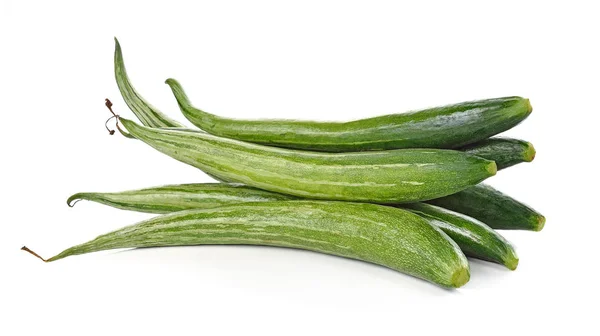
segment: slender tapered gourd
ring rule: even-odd
[[[121,48],[117,39],[115,37],[114,69],[116,81],[122,96],[127,105],[143,124],[149,127],[183,127],[183,125],[176,121],[168,117],[147,102],[133,87],[128,77],[125,67]]]
[[[530,162],[534,159],[536,152],[532,144],[522,140],[498,137],[483,140],[468,146],[460,148],[461,151],[464,151],[470,154],[476,155],[496,162],[498,170],[510,167],[516,164],[524,162]]]
[[[169,79],[165,82],[170,86],[185,117],[201,129],[215,135],[251,142],[279,147],[331,152],[342,152],[372,150],[382,150],[406,148],[454,148],[476,142],[510,129],[525,119],[532,110],[529,100],[519,97],[508,97],[466,102],[447,106],[400,114],[393,114],[348,122],[323,122],[288,120],[240,120],[221,117],[193,107],[180,84],[175,79]]]
[[[435,205],[461,213],[479,220],[485,223],[489,226],[495,229],[520,230],[527,230],[538,231],[542,230],[545,224],[545,217],[530,207],[501,192],[486,184],[480,184],[449,196],[431,200],[427,202]]]
[[[427,220],[433,225],[443,230],[452,240],[456,242],[463,252],[468,256],[498,263],[504,265],[511,270],[517,269],[518,262],[518,258],[514,249],[509,242],[498,233],[485,224],[475,219],[456,212],[432,205],[424,203],[415,203],[402,206]]]
[[[442,231],[418,216],[405,210],[364,203],[310,201],[277,201],[275,202],[247,203],[208,209],[182,211],[160,216],[98,237],[86,243],[69,248],[46,261],[53,261],[74,255],[119,248],[220,244],[241,244],[279,246],[309,250],[371,262],[430,281],[445,287],[460,287],[469,280],[469,268],[467,260],[456,244]]]
[[[202,133],[144,127],[124,118],[119,119],[131,135],[160,151],[182,162],[189,164],[217,177],[266,190],[305,198],[383,203],[404,203],[431,199],[448,195],[474,185],[495,174],[496,166],[494,162],[458,151],[429,149],[413,149],[349,153],[320,153],[285,149],[248,143]]]
[[[207,209],[221,206],[251,202],[283,201],[298,199],[295,197],[266,191],[238,184],[226,183],[200,183],[194,184],[170,185],[111,193],[88,192],[73,194],[67,201],[70,207],[80,200],[92,201],[121,209],[149,213],[164,214],[183,210],[198,209]]]

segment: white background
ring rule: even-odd
[[[1,1],[0,89],[2,128],[0,274],[1,335],[40,335],[307,334],[390,334],[413,335],[417,333],[471,334],[568,332],[572,334],[597,334],[598,260],[597,174],[600,59],[598,50],[599,14],[592,1],[538,2],[504,1],[495,6],[478,1],[413,2],[249,1],[131,3],[122,1]],[[503,171],[487,182],[540,210],[548,219],[543,232],[502,232],[517,248],[521,263],[514,273],[489,263],[472,261],[470,282],[459,290],[446,290],[399,273],[365,263],[308,252],[258,247],[208,247],[166,248],[91,254],[45,264],[18,249],[25,244],[46,257],[103,233],[149,217],[85,202],[69,209],[64,200],[77,191],[115,191],[165,184],[211,181],[202,172],[165,157],[140,142],[106,134],[103,124],[109,115],[102,104],[105,97],[113,99],[117,113],[133,118],[120,97],[113,77],[113,36],[120,38],[129,75],[139,92],[165,113],[184,122],[164,80],[170,76],[179,79],[195,105],[220,115],[243,118],[290,118],[346,120],[477,99],[513,95],[529,97],[535,110],[528,120],[506,134],[533,142],[538,154],[534,162]]]

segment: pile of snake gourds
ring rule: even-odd
[[[494,136],[515,126],[528,117],[532,110],[529,100],[519,97],[507,97],[467,102],[406,113],[386,115],[348,122],[323,122],[288,120],[242,120],[225,118],[201,110],[193,106],[179,83],[172,78],[167,81],[183,114],[197,129],[191,129],[166,116],[144,100],[131,84],[126,72],[119,42],[115,40],[114,70],[117,83],[124,100],[139,122],[115,115],[121,133],[148,145],[174,159],[196,167],[219,182],[161,186],[121,192],[79,192],[68,199],[70,207],[78,200],[88,200],[127,210],[161,214],[156,217],[100,236],[90,241],[69,248],[49,259],[40,258],[48,262],[74,255],[119,248],[217,244],[263,245],[303,249],[365,261],[380,265],[447,287],[460,287],[469,281],[470,273],[466,256],[501,264],[511,270],[517,269],[518,259],[513,246],[495,230],[522,230],[541,231],[546,218],[528,206],[481,182],[505,168],[534,159],[535,151],[530,142]]]

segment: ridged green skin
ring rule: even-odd
[[[183,127],[183,125],[176,121],[171,119],[162,113],[157,109],[151,105],[142,97],[138,93],[131,84],[126,71],[120,45],[117,39],[115,37],[114,70],[115,78],[122,96],[127,105],[143,124],[149,127]]]
[[[482,157],[486,159],[495,161],[497,165],[498,170],[510,167],[519,163],[526,162],[530,162],[534,159],[536,152],[532,144],[522,140],[498,137],[499,138],[492,138],[480,141],[474,144],[460,148],[460,150],[475,155]]]
[[[77,200],[88,200],[125,210],[162,214],[193,209],[207,209],[221,206],[251,202],[283,201],[298,199],[292,196],[274,193],[238,184],[224,183],[201,183],[195,184],[169,185],[121,192],[109,193],[86,192],[74,194],[66,202],[72,207]]]
[[[532,144],[523,140],[508,138],[491,138],[476,143],[460,149],[456,149],[472,155],[475,155],[488,160],[496,162],[497,170],[508,168],[520,163],[527,162],[532,162],[535,157],[536,152]],[[202,132],[201,130],[197,130],[186,128],[167,128],[172,129],[193,132]],[[222,179],[212,176],[214,179],[222,181]]]
[[[299,201],[293,202],[280,201],[278,202],[248,203],[209,209],[183,211],[161,216],[100,236],[93,240],[70,248],[47,260],[52,261],[74,255],[119,248],[217,244],[239,244],[276,246],[303,249],[365,261],[385,266],[446,287],[460,287],[469,280],[469,267],[466,258],[455,243],[443,232],[418,216],[404,210],[371,204],[340,202]]]
[[[455,211],[482,221],[492,228],[496,229],[517,230],[527,230],[538,231],[542,230],[545,224],[545,217],[530,207],[491,187],[485,184],[480,184],[449,196],[431,200],[427,202],[441,207]]]
[[[307,198],[382,203],[405,203],[431,199],[455,193],[480,182],[496,173],[496,166],[494,162],[457,151],[429,149],[414,149],[353,153],[327,153],[309,152],[258,145],[202,133],[160,129],[141,126],[130,120],[120,118],[121,122],[130,134],[158,150],[180,161],[191,165],[224,180],[242,183],[265,190]]]
[[[193,107],[179,83],[172,78],[165,81],[171,88],[185,117],[195,125],[207,132],[219,136],[279,147],[328,152],[344,152],[374,150],[383,150],[407,148],[455,148],[479,141],[512,128],[526,118],[532,112],[529,100],[519,97],[508,97],[467,102],[408,113],[387,115],[348,122],[323,122],[288,120],[240,120],[220,117]]]
[[[467,256],[490,261],[505,265],[508,269],[512,270],[516,269],[518,262],[518,258],[511,244],[499,234],[487,225],[475,219],[456,212],[432,205],[424,203],[415,203],[402,206],[425,219],[431,224],[441,229],[455,242]]]

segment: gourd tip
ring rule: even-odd
[[[24,246],[20,249],[27,252],[31,254],[36,257],[45,262],[47,262],[47,260],[43,258],[39,255],[30,249],[25,246]]]
[[[452,287],[457,288],[461,287],[462,286],[468,282],[470,278],[470,272],[468,268],[469,267],[463,267],[453,273],[451,280]]]
[[[532,107],[530,100],[526,98],[525,101],[525,103],[527,107],[527,114],[530,114],[532,111],[533,110]]]
[[[507,268],[512,271],[512,270],[516,270],[517,267],[519,262],[519,259],[516,254],[512,251],[504,263]]]
[[[495,161],[491,161],[486,167],[486,169],[489,173],[491,177],[492,176],[496,175],[498,168],[497,170],[497,165]]]
[[[536,151],[534,147],[531,143],[528,142],[528,147],[525,153],[525,160],[526,162],[530,162],[534,160],[536,153]]]
[[[172,86],[170,85],[176,85],[177,83],[177,81],[173,78],[168,78],[165,80],[165,84]]]
[[[534,231],[538,232],[542,230],[544,228],[546,220],[544,216],[542,215],[538,215],[536,219],[536,224],[534,228]]]

